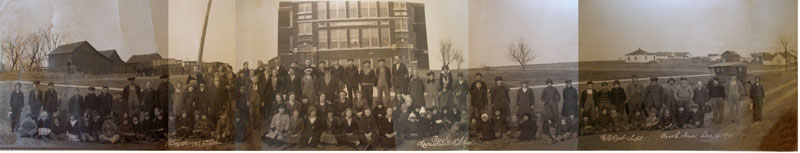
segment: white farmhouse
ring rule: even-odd
[[[762,65],[786,65],[787,63],[791,63],[795,62],[796,56],[795,56],[791,54],[780,52],[782,53],[776,53],[772,54],[768,53],[763,54],[762,61]]]
[[[644,51],[641,48],[637,49],[637,50],[627,54],[624,57],[625,63],[645,63],[652,62],[656,61],[656,55],[653,53],[648,52]]]

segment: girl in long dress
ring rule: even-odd
[[[428,80],[426,80],[424,84],[425,94],[424,92],[425,100],[425,107],[432,107],[436,105],[436,103],[439,91],[437,87],[439,85],[438,84],[435,78],[435,73],[431,72],[429,72],[428,74],[427,72]]]

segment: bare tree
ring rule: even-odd
[[[448,39],[444,39],[440,41],[440,49],[441,59],[443,66],[449,66],[453,62],[457,60],[457,56],[460,56],[461,52],[461,50],[453,45],[452,41]]]
[[[530,62],[537,57],[535,53],[530,47],[523,39],[519,39],[519,41],[515,43],[513,41],[508,47],[508,56],[507,54],[508,59],[519,64],[524,72],[526,69],[526,65]]]
[[[27,45],[26,44],[26,40],[23,36],[18,34],[13,34],[15,35],[10,36],[1,42],[2,50],[4,55],[6,59],[10,64],[10,71],[16,71],[21,70],[23,63],[23,59]]]
[[[789,54],[793,54],[797,55],[795,46],[796,47],[797,47],[796,44],[793,44],[793,41],[787,40],[789,39],[785,36],[780,36],[782,37],[779,37],[776,43],[777,45],[776,50],[778,50],[778,52],[783,53],[787,61],[785,64],[785,68],[787,69],[792,65],[794,65],[794,63],[789,61]],[[796,61],[798,59],[795,59],[795,63]]]
[[[454,57],[454,61],[458,70],[462,69],[461,68],[461,67],[465,61],[465,58],[463,52],[462,53],[459,49],[459,51],[455,53]]]

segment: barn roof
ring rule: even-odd
[[[50,55],[65,54],[74,52],[79,47],[85,44],[87,44],[91,46],[87,41],[79,41],[81,42],[77,42],[69,44],[59,46],[50,53]]]
[[[630,53],[626,54],[626,56],[635,55],[653,55],[655,54],[644,51],[641,48],[637,49],[637,50]]]
[[[117,50],[106,50],[104,51],[97,51],[101,54],[107,58],[113,61],[119,62],[123,62],[124,63],[123,59],[122,61],[121,59],[116,51]]]
[[[729,56],[731,55],[736,56],[740,56],[739,54],[734,51],[728,50],[724,51],[721,55],[722,56],[729,55]]]
[[[127,62],[128,63],[144,63],[151,62],[154,60],[162,59],[162,58],[159,54],[155,53],[151,54],[135,55],[134,55],[129,58]]]

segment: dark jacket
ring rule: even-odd
[[[348,66],[344,68],[343,76],[343,82],[348,85],[356,85],[361,82],[360,76],[360,72],[356,66]]]
[[[126,101],[127,101],[129,97],[128,97],[131,91],[132,90],[134,90],[139,97],[137,97],[141,102],[141,95],[142,97],[141,90],[140,86],[136,85],[134,85],[134,89],[132,89],[131,88],[130,84],[129,84],[124,87],[123,92],[122,99]]]
[[[627,97],[625,91],[622,87],[618,87],[620,88],[612,88],[611,91],[611,100],[612,104],[617,105],[624,105],[624,104],[626,101]],[[616,109],[620,110],[623,108],[618,108]]]
[[[10,97],[10,105],[13,111],[15,109],[17,110],[21,110],[24,106],[24,93],[21,91],[12,91],[12,93]]]
[[[715,86],[713,84],[708,86],[709,98],[725,98],[725,87],[721,84],[719,84]]]
[[[391,67],[392,80],[392,84],[394,87],[403,89],[409,86],[407,85],[408,81],[408,70],[406,65],[402,63],[398,63],[398,64],[392,64]],[[398,67],[399,64],[399,68]]]
[[[587,99],[588,94],[587,90],[585,90],[581,92],[580,101],[580,106],[586,107],[588,107],[584,105]],[[589,108],[596,107],[598,102],[599,97],[598,90],[591,89],[593,90],[593,92],[592,97],[591,97],[594,102],[595,106],[591,106],[587,108]]]
[[[578,100],[577,89],[573,87],[567,87],[569,88],[564,88],[562,91],[562,95],[563,103],[562,110],[561,112],[563,116],[575,115],[577,118],[579,108],[578,105]]]
[[[51,113],[58,109],[59,102],[58,101],[58,95],[56,90],[52,89],[48,89],[45,93],[42,100],[43,100],[42,103],[43,106],[46,111]]]

